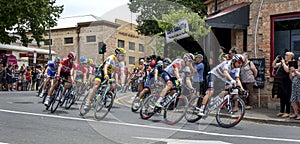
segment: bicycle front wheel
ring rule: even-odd
[[[69,96],[66,97],[65,103],[65,107],[66,109],[70,109],[70,107],[74,104],[76,100],[75,101],[75,96],[73,92],[72,91],[69,95]]]
[[[107,92],[104,96],[100,96],[102,97],[98,100],[97,99],[96,105],[94,111],[94,116],[96,120],[101,120],[105,118],[108,113],[109,113],[111,108],[113,104],[114,98],[114,94],[111,92]]]
[[[187,121],[193,123],[201,119],[202,117],[203,116],[199,116],[197,115],[199,111],[203,98],[203,95],[198,96],[192,97],[186,109],[186,113],[185,118]]]
[[[177,123],[185,116],[187,104],[188,104],[188,99],[184,96],[178,96],[176,100],[174,100],[169,104],[167,106],[165,110],[164,111],[164,119],[167,124],[172,125]]]
[[[131,106],[131,111],[134,112],[138,111],[140,109],[141,105],[141,100],[137,97],[139,97],[139,92],[134,98],[132,103]]]
[[[231,99],[228,103],[228,99],[224,100],[220,106],[217,111],[216,118],[217,122],[221,127],[226,128],[234,127],[236,125],[242,120],[245,113],[245,105],[242,99],[238,97],[239,98],[235,98]]]
[[[154,115],[155,111],[155,104],[158,98],[158,96],[150,95],[148,97],[143,99],[140,110],[140,117],[143,119],[148,119]]]
[[[82,101],[81,104],[79,108],[80,116],[82,116],[82,117],[88,113],[89,111],[90,110],[85,110],[84,107],[86,103],[86,99],[88,98],[88,92]]]
[[[60,104],[61,106],[61,102],[60,99],[57,98],[60,97],[61,93],[62,95],[62,89],[58,89],[60,90],[57,90],[54,98],[51,105],[51,113],[54,113],[57,109]]]

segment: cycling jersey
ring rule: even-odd
[[[182,63],[185,61],[182,59],[178,59],[174,60],[171,64],[166,67],[164,71],[168,73],[171,77],[175,77],[174,70],[175,68],[179,68],[177,69],[180,70],[183,68],[182,65]]]
[[[70,73],[71,69],[73,68],[73,63],[69,62],[69,59],[68,58],[64,58],[61,62],[62,67],[61,72],[66,73]]]
[[[116,60],[116,56],[114,55],[109,56],[107,59],[106,59],[102,65],[100,65],[100,70],[104,70],[104,68],[105,64],[109,64],[108,68],[107,69],[107,74],[110,75],[114,72],[116,71],[114,70],[118,67],[122,70],[124,69],[124,65],[120,63],[117,63]]]
[[[155,76],[155,70],[159,71],[158,72],[158,77],[162,75],[163,71],[163,69],[161,65],[156,65],[148,75],[147,74],[146,80],[144,84],[144,87],[149,88],[150,88],[150,83],[151,79]]]
[[[85,74],[87,74],[88,70],[86,66],[82,66],[79,62],[77,62],[74,64],[74,68],[76,75],[76,76],[75,80],[78,81],[82,82],[84,75]]]
[[[58,67],[53,66],[55,67],[51,67],[49,66],[47,73],[47,77],[54,77],[56,74],[58,70]]]
[[[225,82],[228,81],[225,77],[224,72],[224,70],[227,70],[228,71],[230,76],[234,79],[236,79],[238,76],[239,78],[240,68],[231,68],[231,66],[232,60],[228,60],[230,61],[225,61],[218,65],[209,72],[209,74],[213,74],[214,75]]]

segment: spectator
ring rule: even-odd
[[[300,120],[299,111],[300,93],[300,56],[297,61],[298,69],[295,69],[295,67],[292,67],[290,68],[291,72],[292,86],[292,90],[291,97],[290,101],[294,111],[294,114],[289,117],[291,118],[295,118],[296,120]]]
[[[4,72],[5,70],[3,66],[3,63],[0,63],[0,91],[2,91],[2,89],[4,85],[3,86],[4,80]]]
[[[26,90],[29,91],[30,90],[31,80],[31,70],[29,66],[27,66],[25,74],[26,78],[26,82],[27,86]]]
[[[226,49],[224,47],[220,46],[220,50],[219,51],[220,53],[218,58],[220,63],[221,63],[226,60]]]
[[[15,65],[14,72],[14,77],[15,89],[18,90],[18,81],[20,73],[18,65]]]
[[[33,89],[38,90],[34,88],[36,87],[37,80],[37,71],[36,67],[33,67],[32,73],[31,76],[32,74],[31,82],[32,80],[31,87],[31,91],[33,91],[35,90]]]
[[[280,62],[274,64],[274,68],[278,68],[274,79],[274,82],[272,90],[272,97],[275,97],[280,98],[280,111],[277,115],[278,117],[282,117],[284,118],[289,117],[290,109],[290,108],[291,88],[292,84],[291,80],[289,76],[289,67],[288,62],[292,61],[294,58],[294,53],[290,52],[286,52],[285,54],[285,58],[280,60]]]
[[[203,76],[204,70],[204,65],[202,61],[203,61],[203,55],[199,54],[198,53],[195,57],[195,65],[192,69],[193,75],[193,87],[197,88],[196,89],[196,95],[203,94],[204,94],[204,80]]]
[[[257,100],[255,96],[253,96],[253,86],[255,82],[255,77],[257,76],[257,72],[258,72],[253,62],[248,59],[249,57],[248,53],[244,52],[243,55],[245,59],[245,63],[241,68],[240,72],[240,76],[243,88],[249,91],[249,95],[245,101],[246,105],[246,107],[245,108],[249,110],[250,108],[251,110],[254,105],[254,104]]]
[[[12,91],[13,78],[12,65],[9,65],[7,69],[6,70],[6,78],[8,86],[8,88],[7,86],[8,91]]]
[[[229,57],[230,59],[235,55],[237,54],[237,49],[236,51],[237,48],[235,46],[233,47],[229,50]]]
[[[36,79],[37,79],[36,84],[36,90],[39,90],[39,88],[41,80],[41,72],[40,68],[37,68],[36,70],[37,74]]]

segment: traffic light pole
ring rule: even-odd
[[[102,55],[102,60],[104,64],[104,52]]]

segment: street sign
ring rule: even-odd
[[[188,21],[185,17],[185,19],[183,19],[174,24],[174,28],[171,30],[165,32],[166,38],[166,42],[169,43],[173,41],[174,41],[174,39],[178,40],[183,39],[191,36],[185,32],[188,31],[189,31]]]

